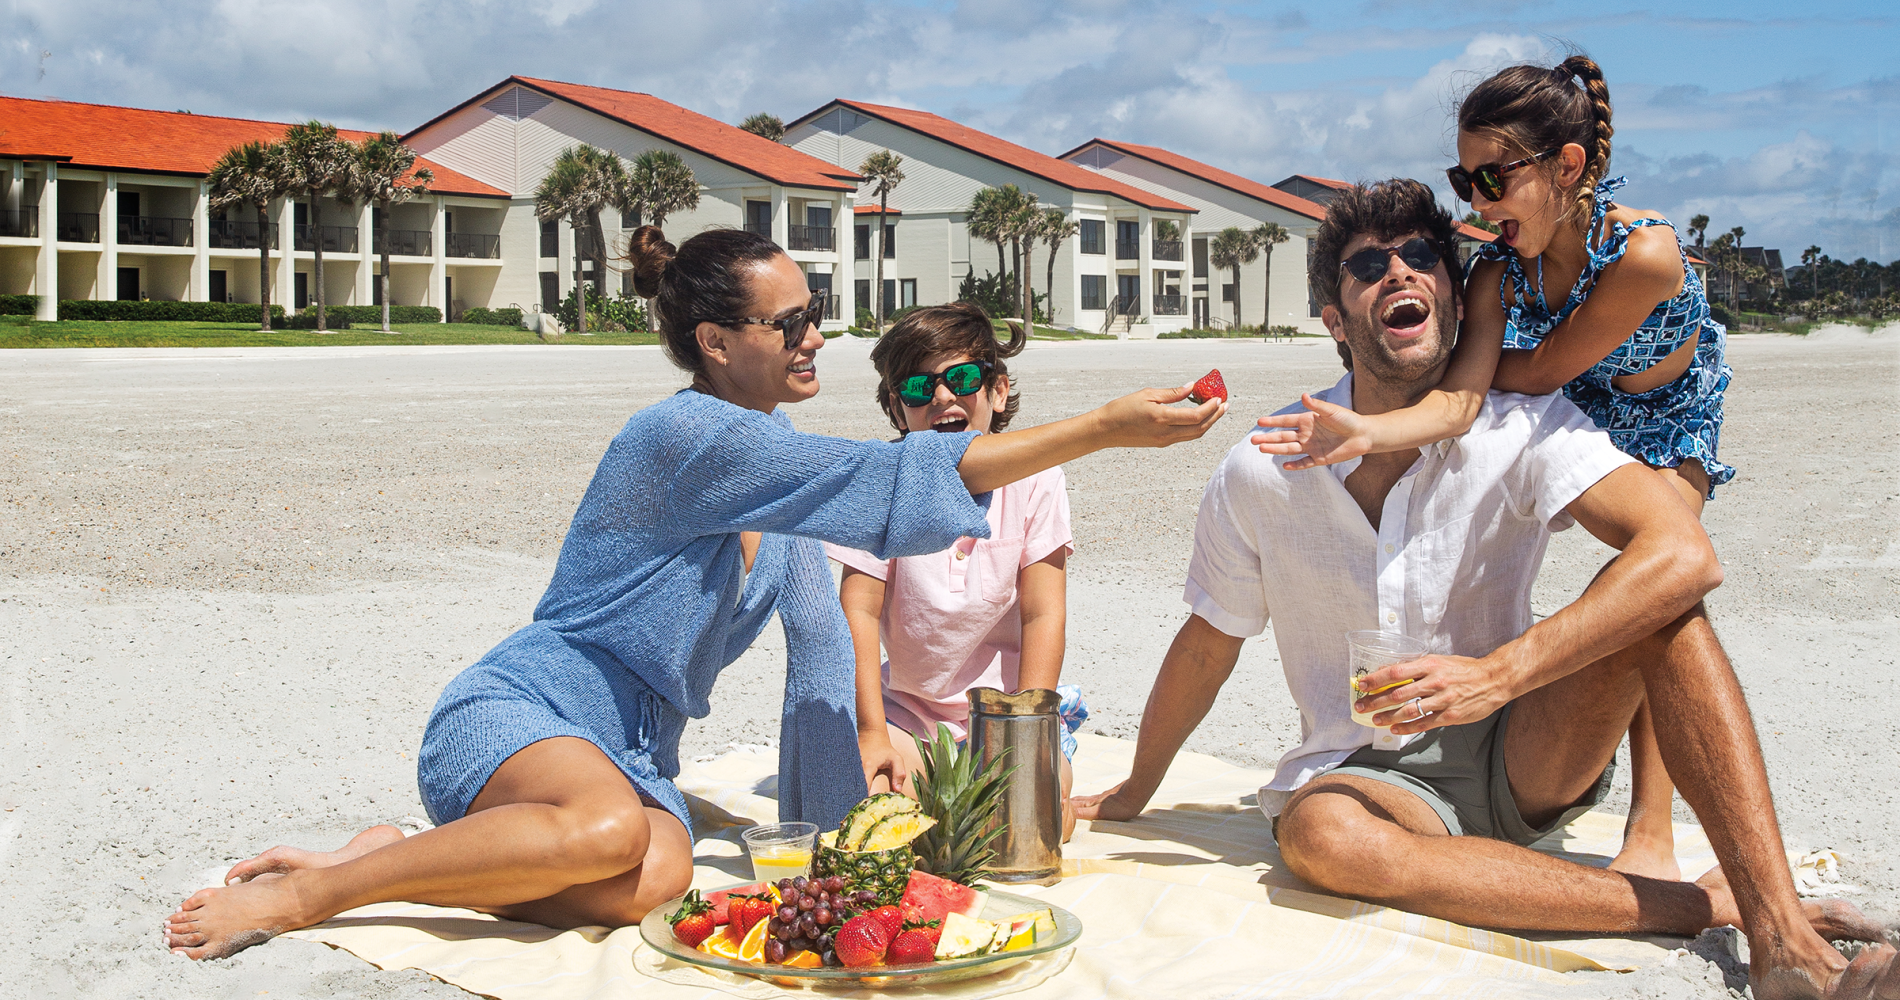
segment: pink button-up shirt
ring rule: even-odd
[[[959,740],[966,735],[969,689],[984,686],[1013,691],[1018,686],[1022,635],[1018,588],[1019,571],[1061,549],[1074,552],[1065,479],[1059,466],[994,491],[988,514],[991,539],[962,538],[951,548],[935,554],[880,560],[864,551],[826,544],[827,553],[842,564],[886,582],[886,597],[880,621],[881,641],[888,658],[882,667],[885,720],[908,732],[929,738],[939,722],[947,724]]]

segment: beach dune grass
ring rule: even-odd
[[[321,334],[310,330],[258,330],[255,323],[225,323],[178,321],[64,321],[26,323],[0,322],[0,349],[40,348],[165,347],[401,346],[406,345],[532,344],[545,343],[534,333],[514,327],[449,323],[395,324],[396,334],[384,334],[375,329],[353,329]],[[657,335],[644,331],[622,333],[570,334],[558,338],[555,343],[587,345],[657,345]]]

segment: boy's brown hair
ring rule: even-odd
[[[1026,340],[1021,327],[1011,323],[1011,339],[1006,343],[998,343],[991,320],[980,306],[967,302],[956,302],[940,306],[920,308],[908,312],[881,337],[869,355],[880,377],[876,391],[878,403],[899,433],[909,432],[894,402],[895,382],[923,371],[924,361],[935,354],[963,354],[988,367],[982,392],[987,395],[999,377],[1009,374],[1004,360],[1021,352]],[[993,415],[990,429],[992,433],[1004,431],[1019,408],[1019,394],[1012,385],[1004,410]]]

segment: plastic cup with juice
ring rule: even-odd
[[[809,875],[818,831],[815,824],[795,822],[758,826],[746,830],[742,836],[752,863],[755,879],[773,884],[782,879]]]
[[[1348,700],[1352,720],[1361,725],[1377,728],[1373,720],[1374,714],[1363,714],[1350,708],[1358,699],[1410,683],[1409,679],[1381,687],[1377,691],[1363,690],[1359,678],[1382,667],[1419,658],[1429,651],[1424,641],[1398,633],[1375,630],[1354,630],[1346,633],[1349,651],[1349,683]]]

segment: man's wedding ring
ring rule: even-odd
[[[1415,697],[1406,703],[1416,714],[1409,718],[1395,720],[1401,723],[1410,723],[1419,721],[1426,717],[1429,713],[1423,710],[1421,702],[1421,698]]]

